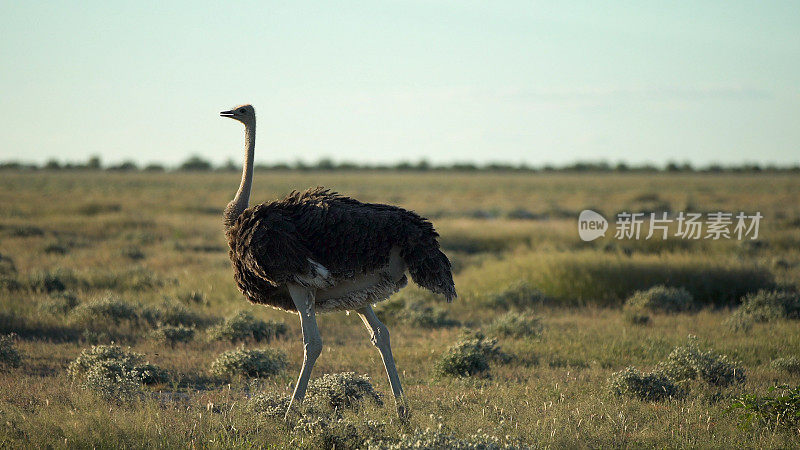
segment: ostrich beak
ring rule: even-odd
[[[224,111],[220,112],[220,116],[225,117],[234,117],[234,115],[235,115],[233,110],[227,110],[229,111]]]

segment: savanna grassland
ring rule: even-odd
[[[121,173],[97,171],[2,171],[0,185],[0,335],[14,334],[0,344],[0,447],[348,447],[511,445],[523,447],[800,447],[796,396],[783,410],[764,408],[773,386],[800,384],[800,300],[800,177],[790,174],[627,174],[257,171],[252,200],[267,200],[319,184],[364,201],[397,204],[432,219],[453,265],[459,298],[450,304],[412,285],[376,309],[391,331],[392,346],[412,414],[407,424],[398,422],[382,362],[358,316],[335,313],[318,317],[325,347],[313,371],[324,407],[286,422],[273,410],[291,390],[303,359],[299,321],[288,313],[248,304],[234,286],[220,214],[238,185],[237,172]],[[592,243],[579,240],[576,216],[587,208],[611,217],[618,212],[761,212],[758,240],[615,239],[613,230]],[[367,396],[338,403],[320,393],[354,378],[319,379],[326,373],[367,374],[383,405]],[[99,347],[111,355],[99,365],[86,350],[113,342],[120,347]]]

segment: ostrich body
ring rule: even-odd
[[[299,314],[304,342],[304,362],[287,412],[304,397],[312,368],[322,349],[322,342],[315,316],[317,312],[356,310],[370,333],[372,342],[380,351],[401,418],[406,414],[405,400],[391,351],[388,330],[377,318],[370,305],[388,298],[407,284],[406,271],[419,286],[445,296],[449,302],[456,296],[449,259],[439,250],[438,236],[431,223],[413,212],[389,205],[363,203],[319,187],[301,193],[293,192],[284,199],[249,207],[249,197],[252,184],[255,137],[255,110],[249,104],[219,113],[243,123],[246,131],[246,154],[241,183],[233,201],[225,208],[224,223],[237,286],[249,301]]]

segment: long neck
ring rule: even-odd
[[[253,122],[245,125],[245,159],[242,172],[242,179],[238,190],[235,195],[234,199],[226,206],[224,217],[224,221],[226,229],[230,228],[236,220],[248,207],[252,183],[256,128],[254,120]]]

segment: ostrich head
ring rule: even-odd
[[[238,121],[246,125],[252,125],[255,121],[255,111],[252,105],[247,104],[236,107],[230,110],[220,112],[220,116],[224,117],[228,117]]]

